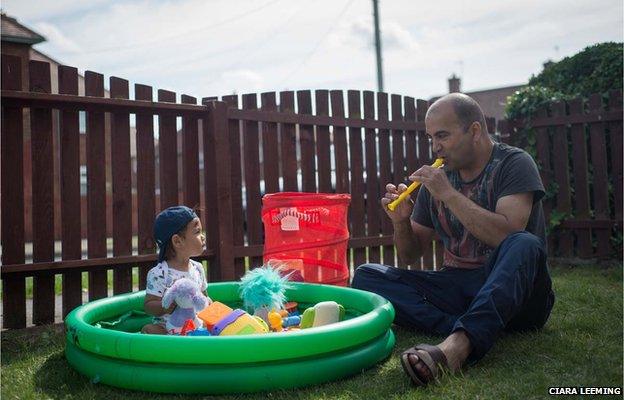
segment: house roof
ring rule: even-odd
[[[519,84],[513,85],[500,87],[496,87],[484,89],[475,90],[471,91],[464,91],[460,92],[472,97],[473,95],[478,96],[482,96],[504,94],[509,94],[519,90],[527,86],[527,84]],[[444,95],[438,95],[440,96],[435,96],[429,99],[429,102],[432,103],[442,97]]]
[[[21,24],[14,18],[10,17],[3,13],[1,15],[1,41],[33,45],[42,42],[46,40],[43,36],[35,32]]]

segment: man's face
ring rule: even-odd
[[[427,134],[432,142],[432,148],[434,155],[438,158],[444,158],[445,162],[445,168],[448,170],[457,170],[469,164],[474,157],[474,142],[472,141],[473,135],[465,130],[458,122],[452,107],[445,105],[441,105],[427,115],[425,121]]]

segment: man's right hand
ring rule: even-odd
[[[394,184],[388,183],[386,186],[386,191],[385,196],[380,200],[383,208],[393,223],[404,222],[402,221],[408,220],[413,210],[414,204],[412,200],[409,196],[403,201],[397,205],[394,211],[388,210],[388,204],[398,198],[400,194],[406,190],[407,186],[404,184],[399,184],[397,188]]]

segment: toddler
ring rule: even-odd
[[[159,334],[178,333],[173,331],[168,332],[166,326],[170,315],[175,308],[175,303],[167,309],[162,308],[162,298],[167,289],[177,280],[181,278],[188,278],[197,283],[203,293],[206,293],[207,283],[204,270],[202,264],[189,258],[203,253],[205,245],[205,238],[200,220],[193,210],[185,206],[175,206],[162,211],[156,218],[154,225],[154,237],[159,249],[159,255],[158,264],[149,271],[147,277],[144,305],[145,312],[155,317],[153,323],[145,325],[142,329],[142,333],[151,334]]]

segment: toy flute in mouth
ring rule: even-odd
[[[417,181],[413,181],[404,192],[400,194],[398,198],[388,204],[388,209],[394,211],[398,204],[405,200],[413,191],[419,187],[421,183]],[[444,164],[444,159],[438,157],[431,166],[435,168],[441,168]]]

